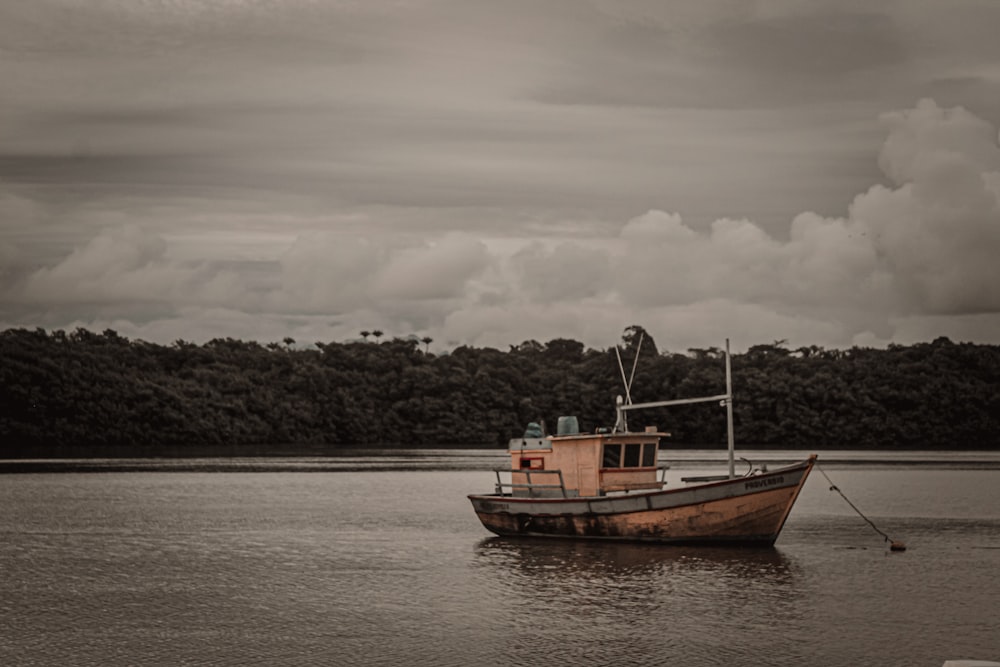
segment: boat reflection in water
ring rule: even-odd
[[[739,579],[763,577],[773,580],[789,579],[792,575],[793,563],[778,549],[767,547],[734,549],[722,547],[692,547],[678,546],[665,549],[657,545],[635,542],[604,542],[498,537],[490,537],[476,544],[477,561],[507,572],[520,571],[523,575],[538,578],[548,577],[574,579],[580,578],[599,579],[606,578],[618,581],[623,577],[646,577],[695,571],[702,575]]]
[[[734,618],[739,619],[744,633],[772,634],[774,624],[794,627],[808,596],[801,569],[778,549],[772,547],[754,548],[662,546],[654,544],[494,537],[479,542],[476,548],[476,567],[485,571],[482,579],[491,583],[493,601],[505,612],[518,616],[525,627],[549,627],[556,623],[555,633],[573,632],[574,624],[585,618],[635,626],[626,632],[638,638],[656,636],[660,642],[726,642],[724,631]]]

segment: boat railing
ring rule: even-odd
[[[656,471],[661,473],[659,481],[664,487],[667,483],[667,472],[672,468],[668,465],[657,465]]]
[[[503,494],[504,489],[510,489],[512,494],[515,489],[526,489],[530,491],[546,489],[556,489],[560,491],[563,498],[568,497],[563,476],[561,470],[555,469],[528,469],[496,468],[494,471],[497,477],[496,488],[496,494]],[[501,478],[501,473],[523,473],[526,479],[526,483],[514,483],[513,480],[508,483],[503,482]],[[532,474],[537,475],[557,475],[559,480],[558,484],[550,483],[538,483],[532,482]]]

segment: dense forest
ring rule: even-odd
[[[613,424],[615,397],[625,391],[615,347],[595,351],[574,340],[528,341],[504,351],[462,346],[446,354],[430,354],[417,338],[296,346],[292,339],[266,345],[226,338],[199,345],[179,340],[169,347],[125,338],[110,329],[101,333],[11,329],[0,333],[0,457],[115,455],[323,453],[340,447],[387,446],[497,446],[522,433],[527,422],[544,420],[552,431],[559,415],[576,415],[584,431]],[[1000,448],[1000,347],[938,340],[929,343],[876,349],[829,350],[813,346],[790,350],[781,341],[753,346],[732,358],[736,439],[740,447],[964,449]],[[619,348],[626,376],[639,352],[630,396],[636,403],[725,393],[725,355],[719,348],[689,349],[685,353],[663,352],[640,326],[626,328]],[[631,417],[633,427],[649,424],[671,432],[675,446],[712,446],[726,442],[725,410],[715,402],[645,411]]]

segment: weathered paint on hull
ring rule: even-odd
[[[764,475],[667,491],[585,499],[532,500],[502,496],[470,496],[477,514],[486,529],[503,536],[555,537],[637,541],[680,544],[711,543],[754,545],[770,545],[775,542],[814,462],[812,457],[808,462]]]

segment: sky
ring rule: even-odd
[[[229,337],[266,343],[291,337],[300,344],[358,339],[361,331],[432,338],[431,352],[467,345],[507,348],[529,340],[574,339],[599,350],[612,347],[631,324],[644,327],[664,352],[718,346],[729,338],[735,350],[784,340],[790,348],[907,345],[946,336],[955,341],[1000,344],[1000,38],[1000,1],[572,0],[0,0],[0,327],[105,331],[161,344]]]

